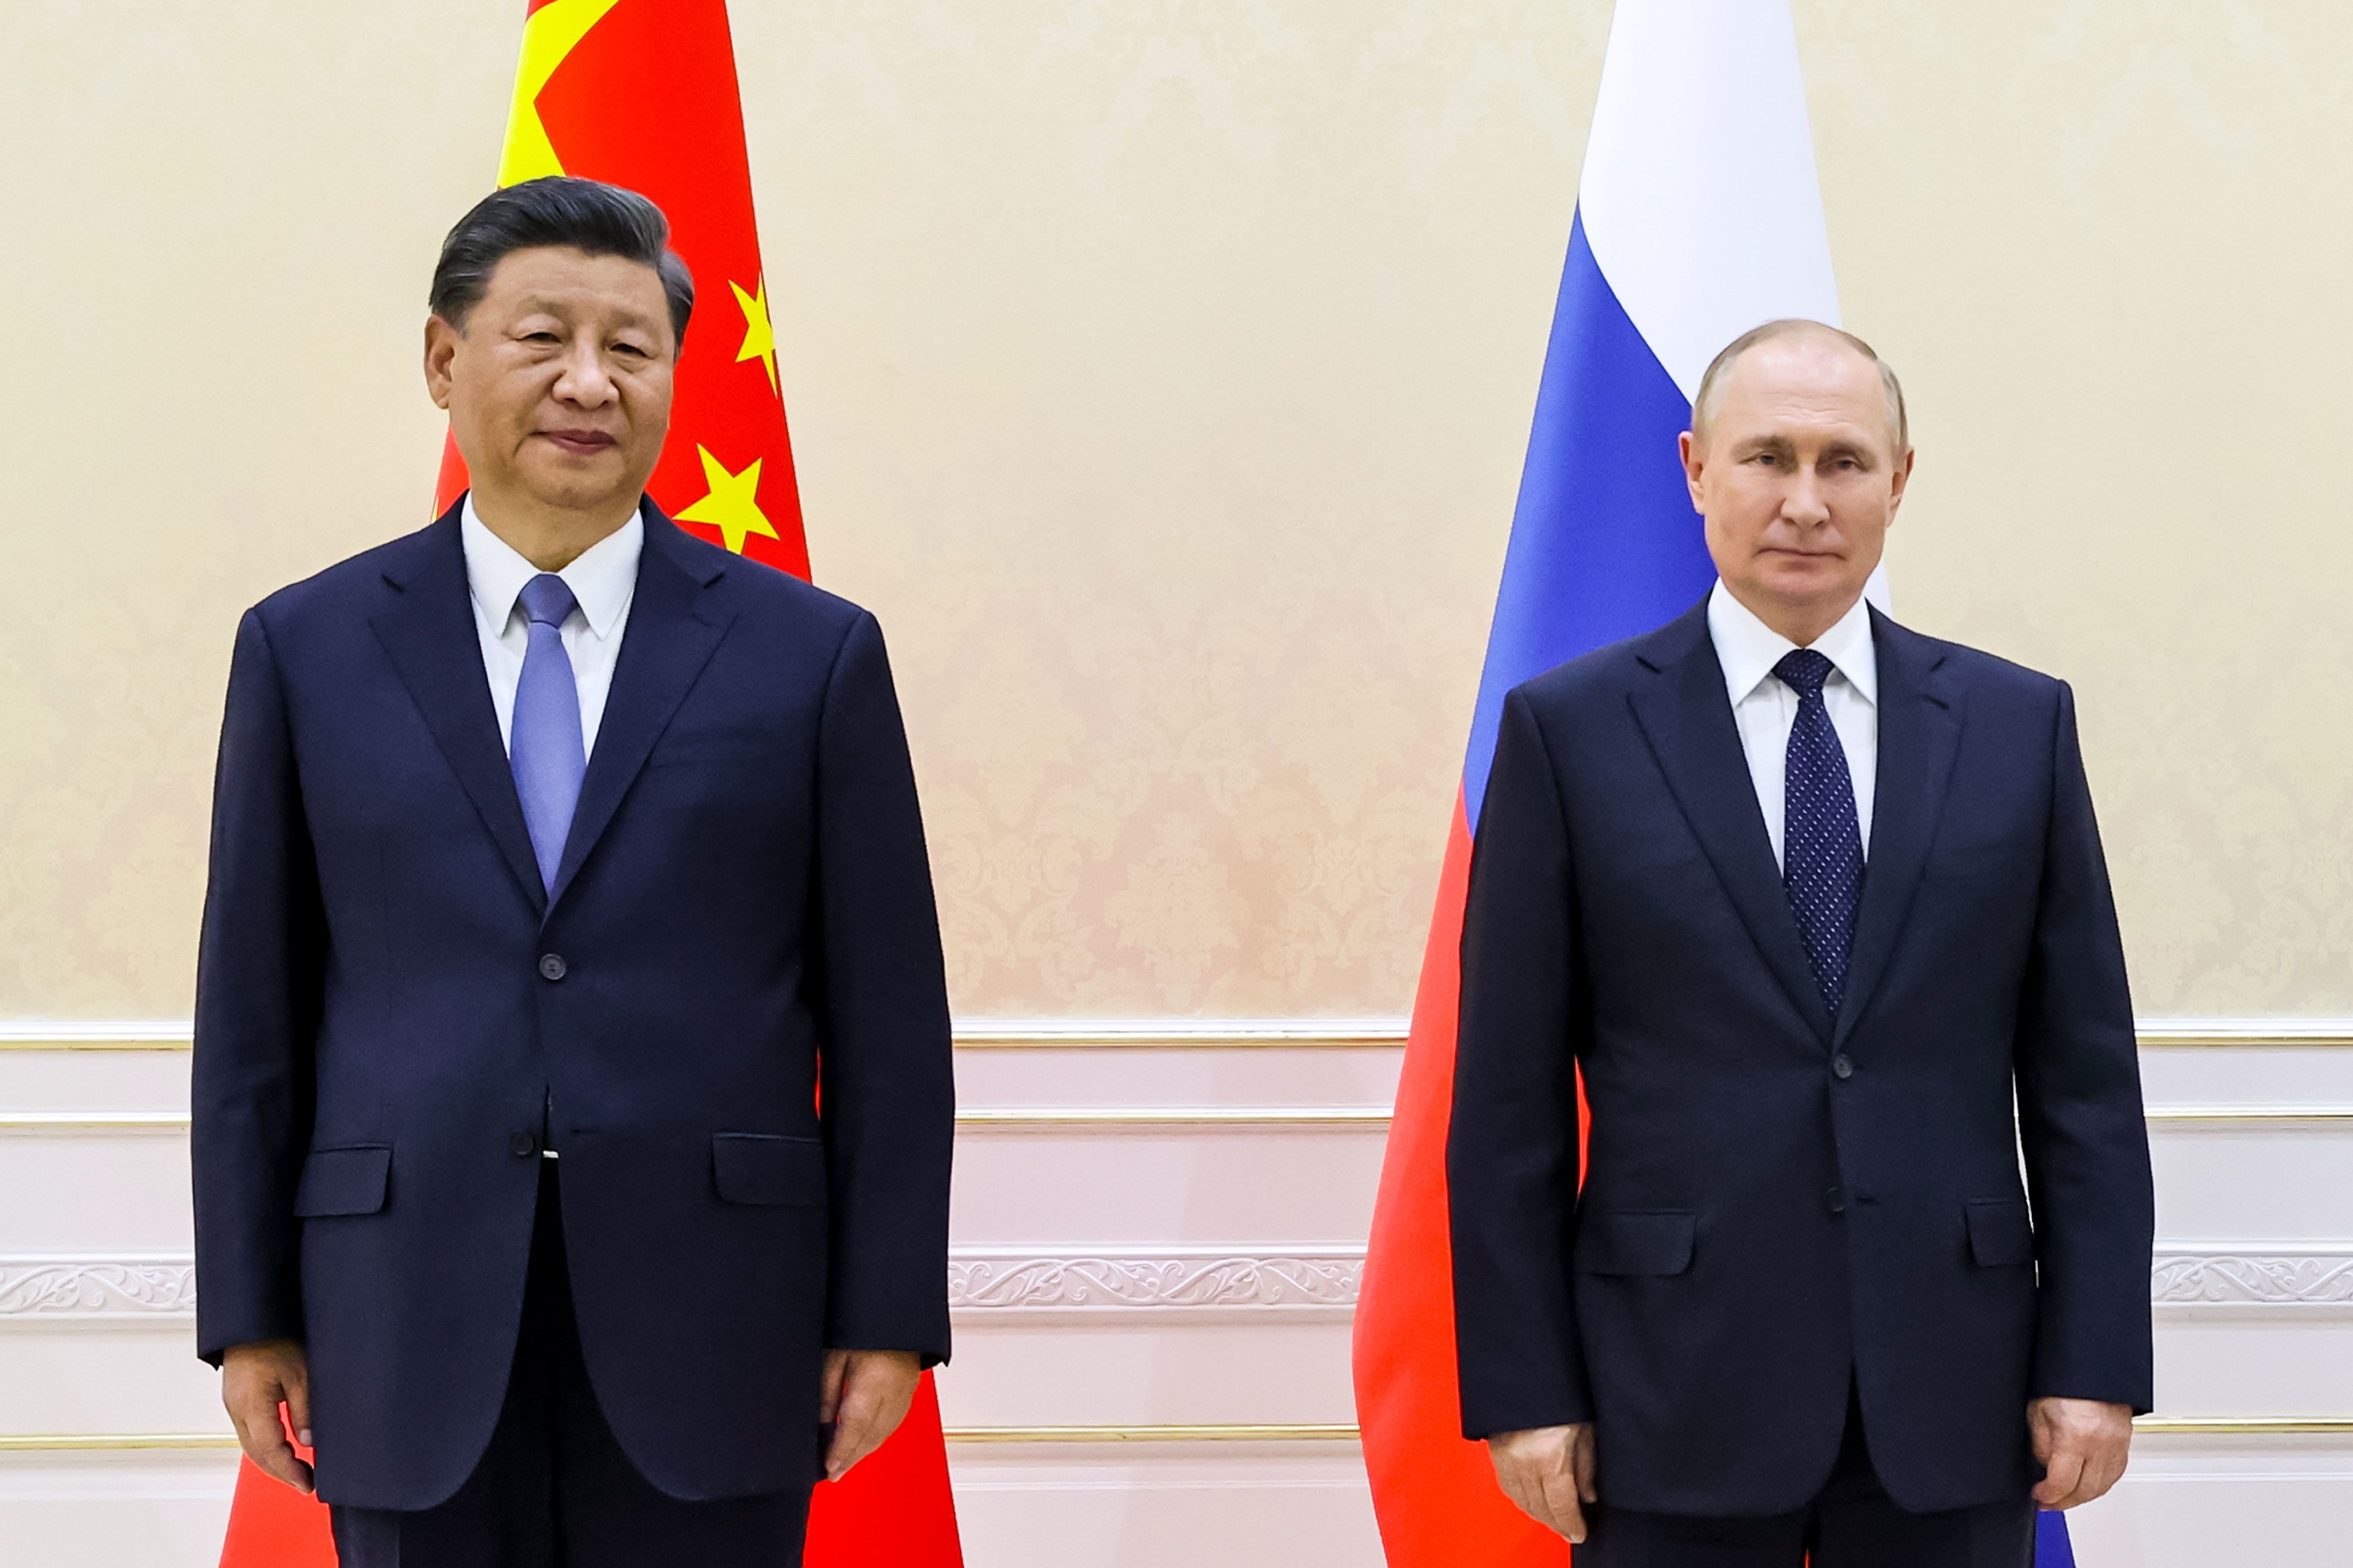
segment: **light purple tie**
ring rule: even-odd
[[[511,767],[544,886],[552,892],[586,766],[583,725],[574,672],[560,631],[577,605],[572,591],[557,574],[542,573],[523,586],[519,598],[528,619],[528,646],[515,696],[509,748]]]

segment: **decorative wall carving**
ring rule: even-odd
[[[2158,1253],[2152,1272],[2152,1302],[2167,1306],[2228,1305],[2273,1306],[2353,1306],[2353,1250],[2286,1253]]]
[[[958,1256],[950,1265],[950,1306],[961,1310],[1092,1308],[1271,1309],[1354,1307],[1364,1262],[1360,1250],[1264,1257],[1147,1254],[1090,1257]]]
[[[0,1259],[0,1319],[49,1319],[124,1315],[180,1315],[193,1312],[195,1299],[193,1260],[184,1257],[162,1258],[98,1258]]]
[[[1356,1301],[1363,1266],[1362,1252],[1344,1249],[1293,1250],[1265,1256],[1162,1249],[1103,1255],[1057,1256],[1007,1252],[957,1254],[949,1268],[950,1305],[958,1311],[1092,1309],[1347,1310]],[[41,1321],[97,1317],[178,1316],[193,1312],[195,1300],[193,1261],[185,1258],[0,1258],[0,1320]],[[2353,1307],[2353,1248],[2289,1251],[2159,1252],[2152,1267],[2151,1300],[2158,1306]]]

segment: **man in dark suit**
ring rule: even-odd
[[[1560,666],[1509,694],[1471,868],[1449,1168],[1462,1416],[1520,1507],[1576,1542],[1583,1568],[2008,1568],[2031,1561],[2034,1503],[2063,1509],[2102,1495],[2125,1469],[2133,1414],[2150,1406],[2151,1182],[2125,963],[2065,685],[1900,626],[1862,600],[1913,466],[1899,384],[1866,344],[1820,323],[1780,321],[1747,333],[1709,368],[1683,447],[1688,479],[1721,580],[1704,603],[1661,629]],[[1590,1109],[1589,1150],[1579,1154],[1578,1071]]]
[[[343,1563],[421,1567],[797,1563],[809,1488],[879,1445],[905,1413],[922,1367],[948,1354],[944,1246],[953,1099],[943,963],[913,775],[880,631],[864,610],[681,532],[642,494],[663,443],[692,286],[653,204],[618,188],[554,177],[490,196],[450,232],[435,273],[424,368],[471,472],[471,493],[433,525],[271,595],[238,628],[223,730],[198,984],[193,1113],[200,1340],[250,1458],[290,1485],[312,1482],[280,1429],[280,1401],[315,1460]]]

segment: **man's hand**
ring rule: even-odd
[[[1502,1489],[1523,1511],[1574,1543],[1583,1543],[1588,1531],[1582,1505],[1596,1502],[1594,1428],[1590,1423],[1499,1434],[1487,1439],[1491,1456]]]
[[[2133,1431],[2130,1409],[2126,1405],[2069,1398],[2049,1397],[2031,1400],[2028,1411],[2033,1454],[2046,1468],[2046,1479],[2033,1489],[2033,1500],[2044,1509],[2066,1510],[2105,1495],[2126,1470]]]
[[[827,1352],[821,1395],[820,1419],[834,1426],[833,1438],[825,1458],[826,1479],[836,1481],[891,1436],[906,1415],[921,1377],[920,1360],[914,1352],[893,1351],[833,1350]]]
[[[222,1396],[246,1456],[262,1471],[306,1494],[313,1491],[312,1468],[298,1458],[286,1437],[279,1409],[283,1402],[298,1441],[311,1447],[306,1355],[300,1342],[282,1340],[253,1342],[232,1347],[224,1354]]]

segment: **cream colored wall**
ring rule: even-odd
[[[2326,0],[2052,5],[2042,0],[1901,6],[1845,0],[1799,5],[1827,208],[1848,322],[1894,358],[1908,377],[1922,467],[1891,557],[1898,609],[1925,628],[1992,648],[2073,680],[2142,1012],[2189,1015],[2353,1013],[2353,524],[2343,479],[2353,345],[2353,8]]]
[[[738,4],[735,23],[780,348],[819,580],[875,606],[892,636],[927,800],[958,1007],[967,1014],[1394,1014],[1410,995],[1606,31],[1606,5],[1467,0]],[[2113,5],[1800,0],[1824,188],[1848,316],[1907,373],[1924,454],[1893,563],[1904,616],[2074,679],[2146,1012],[2353,1013],[2348,574],[2329,479],[2353,320],[2328,270],[2348,247],[2353,24],[2336,4]],[[421,521],[439,437],[415,369],[422,289],[438,236],[491,177],[522,7],[434,0],[364,7],[185,2],[0,6],[0,200],[17,221],[0,264],[8,329],[0,431],[0,1017],[175,1016],[188,1008],[210,752],[235,614],[270,587]]]

